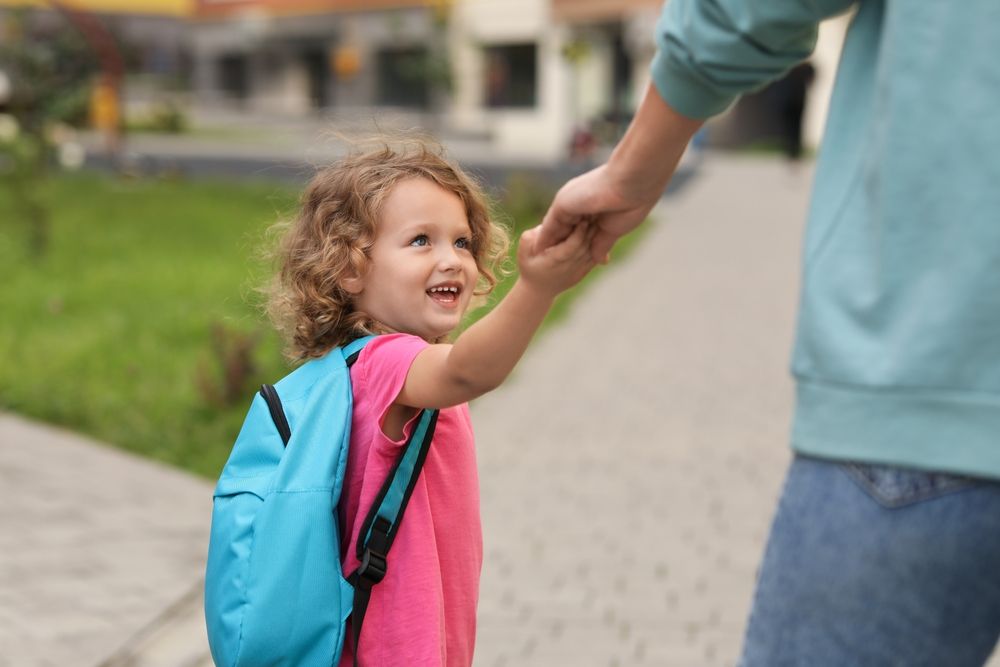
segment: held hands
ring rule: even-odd
[[[538,242],[543,228],[539,226],[526,231],[522,234],[517,253],[520,280],[534,290],[547,296],[552,297],[578,283],[596,265],[591,252],[591,246],[597,230],[594,226],[585,223],[576,225],[565,237],[555,244],[542,248]]]
[[[630,125],[610,156],[608,163],[569,181],[557,194],[541,225],[538,247],[544,249],[568,237],[573,229],[586,222],[598,228],[590,244],[591,253],[596,262],[606,262],[610,251],[616,240],[636,227],[643,221],[659,198],[670,179],[690,139],[703,124],[703,120],[686,117],[667,105],[651,81]]]
[[[650,195],[626,192],[619,188],[606,165],[602,165],[569,181],[559,190],[542,222],[537,243],[540,248],[547,248],[565,239],[581,226],[594,227],[589,251],[595,262],[606,263],[611,249],[618,239],[639,225],[645,218],[657,200],[659,192],[654,190]]]

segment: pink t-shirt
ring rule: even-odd
[[[430,449],[388,557],[388,573],[374,588],[362,628],[360,659],[363,667],[468,667],[472,662],[476,629],[476,613],[482,558],[479,489],[473,435],[467,404],[441,410]],[[393,333],[370,340],[351,369],[354,404],[350,449],[343,495],[345,534],[351,537],[344,559],[345,576],[357,568],[356,545],[358,534],[377,493],[400,454],[415,420],[405,425],[403,438],[396,442],[385,435],[380,426],[388,410],[400,392],[414,357],[429,344],[417,336]],[[352,665],[354,648],[349,626],[341,667]]]

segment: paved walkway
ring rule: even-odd
[[[538,340],[507,385],[472,406],[479,447],[486,550],[476,667],[651,666],[715,667],[734,663],[773,503],[789,456],[786,442],[792,391],[786,368],[793,329],[799,238],[811,176],[774,161],[713,157],[690,186],[663,204],[640,249],[586,292],[565,323]],[[200,582],[210,510],[210,484],[55,429],[0,416],[0,667],[51,665],[172,667],[208,665],[200,607]]]
[[[127,664],[119,661],[154,630],[170,624],[180,609],[198,609],[211,506],[211,485],[205,481],[66,432],[6,415],[0,417],[0,667],[89,666]],[[177,650],[162,667],[182,667],[192,651]],[[204,631],[195,636],[204,645]]]
[[[486,554],[477,663],[481,667],[562,665],[690,667],[735,663],[755,573],[788,454],[786,442],[792,392],[787,370],[796,295],[798,245],[811,174],[794,174],[781,162],[726,158],[707,161],[695,181],[659,208],[655,225],[628,261],[615,267],[574,307],[570,320],[535,344],[506,388],[474,406],[482,474]]]

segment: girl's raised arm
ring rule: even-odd
[[[519,277],[509,293],[491,312],[463,333],[454,344],[431,345],[418,354],[412,364],[396,404],[416,408],[444,408],[466,402],[496,388],[504,381],[521,357],[558,294],[579,282],[594,265],[589,248],[594,229],[589,224],[580,224],[568,238],[560,243],[540,251],[536,247],[540,227],[536,227],[522,234],[518,250]]]

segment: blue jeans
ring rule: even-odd
[[[1000,638],[1000,483],[878,465],[831,462],[799,457],[791,465],[775,517],[761,569],[740,663],[741,667],[982,666]]]

